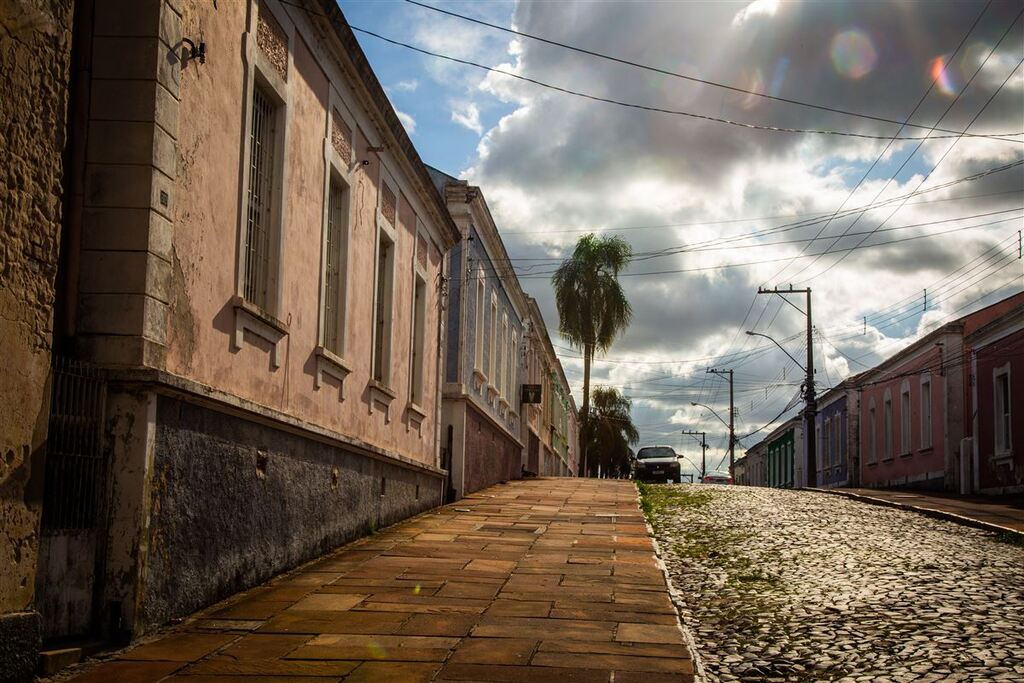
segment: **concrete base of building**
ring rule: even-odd
[[[41,643],[41,616],[35,612],[15,612],[17,613],[0,614],[0,683],[21,683],[33,679]]]
[[[145,561],[136,630],[147,631],[256,585],[350,541],[443,503],[441,473],[386,460],[179,398],[161,395],[157,397]]]

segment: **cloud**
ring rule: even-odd
[[[728,393],[725,382],[704,372],[708,366],[735,367],[739,433],[751,432],[774,418],[799,390],[800,370],[770,342],[742,334],[747,329],[768,333],[799,359],[805,354],[804,317],[778,297],[757,296],[758,285],[812,286],[816,327],[847,356],[871,365],[1015,275],[998,257],[1013,224],[970,227],[994,220],[970,216],[1021,206],[1022,168],[853,214],[848,210],[945,183],[1018,158],[1020,146],[974,138],[887,142],[853,137],[801,135],[755,131],[584,100],[491,73],[468,88],[477,113],[456,106],[451,119],[481,134],[477,155],[461,173],[483,189],[513,259],[515,265],[527,292],[536,297],[558,347],[557,318],[549,277],[584,229],[617,234],[628,239],[639,257],[621,279],[634,308],[634,321],[606,358],[596,359],[592,383],[616,386],[634,398],[634,416],[645,442],[660,441],[684,448],[680,428],[705,429],[723,446],[721,423],[689,401],[706,403],[725,415]],[[760,82],[760,91],[902,121],[929,87],[931,61],[953,50],[981,8],[964,4],[860,4],[844,14],[823,3],[596,4],[522,2],[511,19],[517,29],[634,61],[743,87]],[[605,97],[771,125],[893,136],[899,126],[772,101],[615,64],[524,39],[501,44],[475,43],[484,62],[515,73]],[[959,100],[934,88],[912,117],[913,123],[963,130],[1022,56],[1019,23]],[[962,88],[1014,17],[1007,4],[995,4],[968,42],[950,77]],[[1019,132],[1022,79],[1015,77],[984,111],[970,131]],[[833,37],[854,28],[870,41],[876,60],[836,64],[831,51]],[[819,340],[814,349],[822,387],[863,368]],[[562,352],[567,375],[577,392],[583,379],[579,351]],[[515,108],[487,130],[478,115],[496,102]],[[929,288],[929,312],[922,317],[917,297]],[[728,248],[712,250],[701,246],[728,237]],[[894,241],[890,246],[855,249],[866,236],[865,246]],[[928,132],[907,127],[905,136]],[[856,49],[841,56],[857,60]]]
[[[417,79],[405,79],[407,80],[402,80],[389,87],[390,90],[400,92],[412,92],[417,90],[419,83]]]
[[[483,135],[483,127],[480,120],[480,112],[478,106],[472,102],[463,102],[455,104],[451,112],[451,120],[456,123],[474,132],[478,135]]]
[[[398,118],[409,134],[412,135],[416,132],[417,124],[415,119],[410,115],[402,111],[395,107],[395,112]]]
[[[755,0],[738,12],[737,12],[732,21],[732,26],[739,26],[751,19],[758,16],[774,16],[779,6],[779,0]]]

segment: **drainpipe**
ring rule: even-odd
[[[437,311],[438,309],[437,342],[438,361],[435,367],[435,407],[434,440],[435,466],[440,468],[442,464],[441,457],[442,412],[443,378],[444,363],[447,356],[445,344],[447,331],[445,320],[446,300],[448,288],[447,275],[447,256],[446,252],[441,252]],[[440,484],[441,492],[440,500],[443,505],[447,493],[445,489],[447,478],[442,476]]]

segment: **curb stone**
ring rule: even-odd
[[[646,529],[652,543],[657,564],[662,572],[671,601],[675,607],[677,624],[683,635],[685,645],[689,649],[694,666],[694,677],[695,683],[708,683],[701,658],[697,649],[696,642],[689,628],[683,621],[680,615],[680,608],[684,604],[680,593],[673,585],[667,566],[664,561],[658,540],[650,523],[644,515]],[[638,504],[640,494],[637,488]]]
[[[989,522],[984,521],[945,511],[867,496],[844,491],[807,487],[803,487],[798,490],[837,496],[859,501],[868,504],[907,510],[931,517],[986,531],[1014,535],[1024,542],[1024,533],[1016,529]]]

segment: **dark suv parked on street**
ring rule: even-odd
[[[663,482],[668,479],[680,484],[681,474],[678,457],[674,449],[668,446],[652,446],[641,448],[637,453],[633,476],[634,480],[640,481]]]

